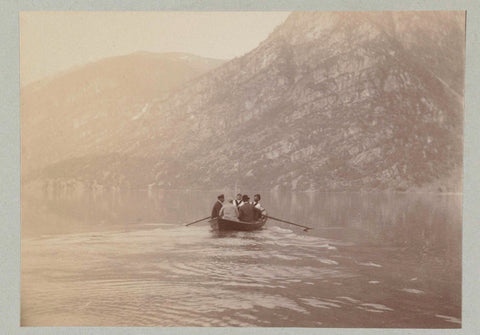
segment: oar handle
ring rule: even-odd
[[[188,226],[198,222],[203,221],[210,218],[210,216],[206,216],[208,217],[203,218],[187,224],[185,225]]]
[[[310,227],[309,227],[301,225],[291,222],[284,220],[269,216],[266,216],[269,218],[277,221],[286,223],[300,227],[304,228],[305,232],[306,231],[314,228]]]

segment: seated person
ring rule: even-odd
[[[249,198],[247,195],[243,195],[242,200],[244,204],[240,207],[239,208],[239,220],[247,222],[251,222],[255,220],[255,213],[254,206],[249,202]]]
[[[235,204],[237,208],[242,206],[243,205],[242,198],[242,194],[240,193],[239,192],[236,196],[236,200],[235,198],[234,203]]]
[[[224,201],[224,195],[222,194],[217,197],[217,200],[214,205],[212,209],[211,218],[213,219],[219,216],[219,212],[222,207],[222,205]]]
[[[238,207],[233,204],[233,199],[228,199],[228,201],[224,203],[219,213],[220,217],[224,218],[225,219],[238,221],[239,212],[237,208]]]
[[[257,220],[261,218],[263,216],[267,215],[267,213],[266,211],[260,203],[261,198],[260,194],[255,194],[254,196],[254,200],[253,205],[255,209],[255,220]]]

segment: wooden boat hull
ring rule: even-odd
[[[250,222],[238,221],[220,218],[216,218],[209,221],[211,226],[214,230],[225,231],[251,231],[261,229],[265,224],[268,218],[264,217],[254,222]]]

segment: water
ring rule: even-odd
[[[302,194],[263,194],[263,204],[273,216],[314,227],[309,233],[288,224],[269,221],[262,231],[221,233],[212,232],[206,222],[186,227],[182,224],[208,215],[215,198],[215,192],[139,192],[72,195],[64,193],[58,194],[22,195],[21,326],[215,326],[306,327],[357,327],[460,328],[461,321],[461,195],[351,194],[306,193]]]

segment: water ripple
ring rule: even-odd
[[[303,326],[328,326],[328,320],[319,320],[319,311],[347,310],[351,313],[367,313],[386,314],[396,312],[381,301],[359,299],[349,291],[359,288],[359,273],[347,261],[353,257],[342,253],[342,248],[353,244],[322,237],[299,234],[292,230],[273,226],[256,232],[218,234],[200,226],[192,227],[148,223],[143,229],[50,236],[22,240],[22,302],[22,322],[27,324],[44,325],[67,325],[116,326],[127,325],[150,326],[236,326],[244,327],[280,325],[299,325],[297,320],[305,320]],[[373,257],[371,261],[354,263],[361,266],[382,268]],[[452,323],[457,321],[440,313],[438,317]],[[380,283],[375,281],[363,279],[365,283]],[[413,293],[412,288],[403,290]]]

